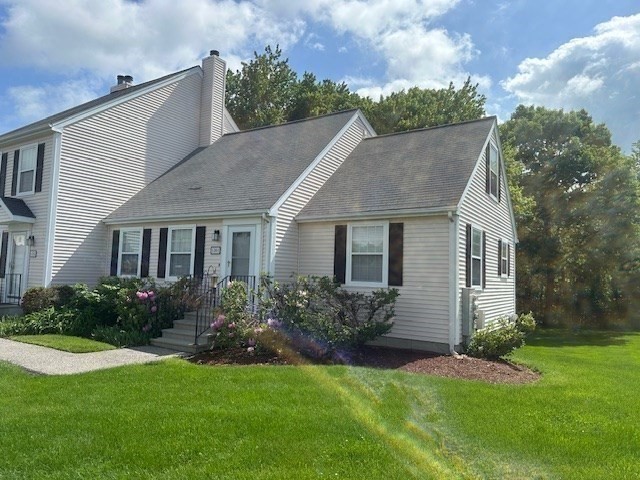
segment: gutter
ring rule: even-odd
[[[392,217],[411,217],[426,216],[445,215],[455,211],[457,207],[452,206],[446,207],[422,208],[386,210],[366,212],[352,212],[340,214],[328,215],[312,215],[314,216],[304,215],[295,217],[296,222],[301,223],[325,221],[355,220],[368,219],[366,220],[385,219]]]
[[[225,219],[230,218],[262,217],[264,215],[268,215],[269,210],[246,210],[244,211],[236,211],[184,214],[158,215],[141,217],[109,218],[103,219],[102,222],[107,225],[128,225],[146,223],[174,221],[193,220],[205,220],[221,218]]]

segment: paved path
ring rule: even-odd
[[[11,362],[33,372],[51,375],[59,375],[74,374],[132,364],[148,363],[180,355],[174,351],[152,346],[147,346],[131,348],[124,348],[107,351],[77,354],[0,338],[0,360]]]

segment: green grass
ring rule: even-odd
[[[12,340],[51,348],[73,353],[83,353],[105,351],[117,348],[112,345],[80,337],[52,334],[45,334],[43,335],[21,335],[8,337]]]
[[[342,367],[205,367],[174,360],[70,376],[34,376],[0,362],[0,478],[170,478],[262,479],[369,478],[374,479],[437,478],[636,478],[640,445],[640,397],[640,334],[562,335],[546,332],[533,338],[516,358],[545,372],[542,381],[524,386],[492,385],[388,371]]]

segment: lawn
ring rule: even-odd
[[[640,335],[607,333],[574,335],[546,332],[533,338],[516,358],[545,372],[542,381],[528,385],[493,385],[389,371],[343,367],[203,367],[175,359],[155,364],[132,366],[79,375],[54,377],[30,375],[10,365],[0,364],[0,478],[211,478],[230,479],[395,478],[637,478],[640,443],[640,396]]]
[[[110,350],[117,348],[115,346],[85,338],[72,336],[53,334],[45,334],[41,335],[21,335],[8,337],[12,340],[42,346],[73,353],[83,353],[96,352]]]

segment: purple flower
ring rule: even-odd
[[[219,330],[224,324],[224,320],[223,316],[219,316],[215,321],[211,323],[211,329],[215,331]]]
[[[275,329],[277,329],[281,327],[282,326],[282,322],[279,320],[274,318],[270,318],[267,320],[267,324],[270,328]]]
[[[151,313],[155,313],[157,311],[157,307],[158,306],[155,305],[151,306],[151,310],[150,308]]]
[[[233,322],[229,324],[228,327],[228,328],[232,330],[236,328],[236,326],[235,322]]]
[[[142,331],[146,333],[147,332],[151,329],[151,325],[149,324],[145,324],[142,329]]]
[[[249,338],[247,341],[248,348],[249,347],[255,347],[256,343],[256,339],[252,338]]]

